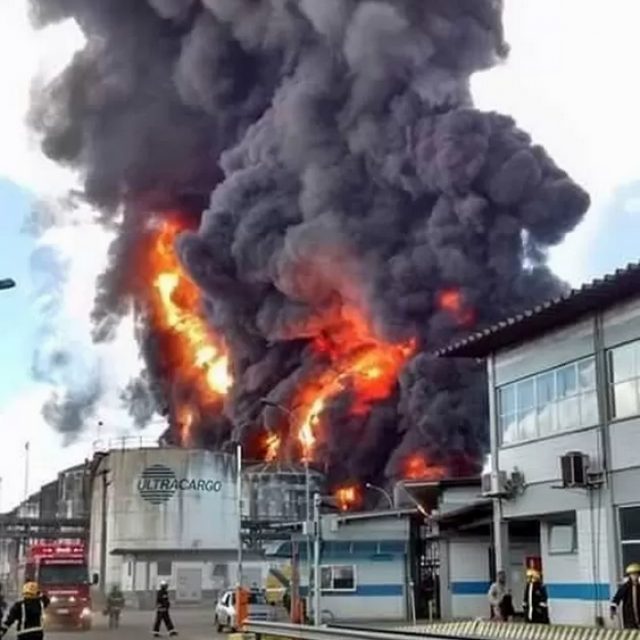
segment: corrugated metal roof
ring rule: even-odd
[[[530,340],[549,331],[575,322],[585,316],[606,310],[615,304],[640,295],[640,262],[631,263],[613,273],[597,279],[569,292],[477,332],[442,349],[435,351],[433,355],[440,357],[453,357],[482,358],[501,349]]]

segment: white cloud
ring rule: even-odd
[[[586,220],[552,256],[552,265],[564,276],[576,284],[584,278],[585,263],[602,220],[599,215],[611,197],[615,187],[640,177],[640,84],[636,79],[640,62],[640,48],[637,44],[640,3],[636,0],[511,0],[506,3],[505,29],[513,50],[507,65],[480,75],[474,80],[474,94],[479,108],[498,110],[514,116],[522,128],[531,133],[535,141],[544,145],[559,165],[566,170],[593,195],[592,209]]]

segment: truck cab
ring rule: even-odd
[[[88,565],[84,545],[55,544],[33,545],[29,551],[27,570],[30,575],[25,575],[25,579],[33,579],[39,584],[41,591],[49,596],[50,604],[46,612],[46,623],[89,630],[92,625],[91,588],[92,582],[89,578]]]

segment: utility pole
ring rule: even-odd
[[[322,500],[320,493],[315,493],[313,497],[313,520],[314,528],[313,532],[314,540],[313,548],[314,554],[314,579],[313,602],[314,626],[321,626],[320,600],[321,596],[321,579],[320,575],[321,555],[321,542],[322,538],[321,525],[321,516],[320,511]]]
[[[243,585],[243,548],[242,525],[242,488],[242,444],[238,441],[236,448],[236,457],[237,475],[236,482],[237,500],[238,522],[237,540],[238,544],[237,561],[237,589],[240,590]]]
[[[30,464],[30,444],[28,440],[25,444],[25,452],[24,475],[24,498],[25,504],[28,499],[29,495],[29,486]]]
[[[107,592],[107,573],[108,519],[108,487],[111,484],[108,479],[109,469],[104,469],[99,472],[101,479],[101,534],[100,557],[100,583],[102,595],[106,598]]]

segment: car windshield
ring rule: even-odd
[[[39,583],[43,585],[74,585],[88,583],[89,579],[87,566],[84,564],[45,564],[40,566],[38,578]]]

